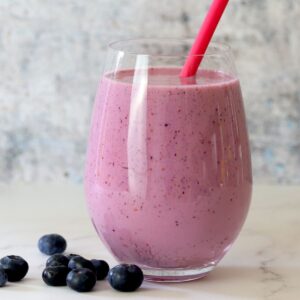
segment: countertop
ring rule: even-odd
[[[4,288],[0,288],[0,298],[5,300],[16,299],[29,300],[42,299],[124,299],[199,299],[203,300],[248,299],[297,300],[300,296],[300,187],[255,186],[249,216],[239,237],[232,248],[214,271],[204,279],[192,282],[177,284],[158,284],[145,282],[137,292],[126,294],[113,291],[106,282],[98,282],[93,292],[83,294],[77,293],[65,287],[55,288],[45,285],[40,277],[47,257],[40,253],[37,247],[37,241],[43,234],[56,232],[62,234],[68,241],[68,253],[78,253],[89,258],[101,258],[106,260],[113,266],[116,262],[104,247],[98,238],[90,222],[85,205],[82,187],[63,184],[36,184],[32,185],[16,184],[13,185],[0,185],[0,257],[11,254],[23,256],[29,263],[30,269],[25,279],[18,283],[9,283]]]

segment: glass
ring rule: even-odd
[[[119,262],[138,264],[143,269],[146,279],[156,281],[187,281],[202,277],[212,270],[229,249],[239,233],[247,215],[251,196],[252,184],[251,162],[245,116],[240,85],[237,77],[231,52],[228,46],[212,43],[204,57],[196,77],[182,80],[179,75],[192,41],[167,39],[140,39],[115,42],[109,45],[105,68],[95,101],[90,131],[85,178],[85,190],[89,212],[96,231],[107,247]]]

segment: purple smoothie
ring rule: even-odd
[[[114,74],[108,73],[102,78],[95,104],[90,135],[85,180],[85,187],[89,211],[94,225],[99,235],[119,261],[135,263],[145,267],[160,268],[197,268],[215,264],[222,258],[240,231],[247,213],[251,196],[252,180],[249,146],[240,86],[238,79],[225,73],[205,70],[199,71],[195,84],[181,84],[178,75],[181,69],[173,68],[153,68],[146,71],[146,81],[144,71],[123,70]]]

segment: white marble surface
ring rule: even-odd
[[[65,236],[68,241],[68,252],[79,253],[89,258],[96,257],[108,260],[111,265],[116,263],[100,242],[91,224],[86,211],[82,189],[80,186],[52,185],[15,185],[0,185],[0,257],[11,254],[21,255],[28,260],[30,267],[27,277],[19,283],[10,283],[5,287],[0,289],[0,298],[5,300],[18,299],[26,300],[71,299],[157,299],[181,299],[222,300],[247,299],[296,300],[300,299],[300,220],[299,216],[300,204],[300,187],[259,186],[255,188],[250,214],[240,236],[231,250],[216,269],[208,277],[198,281],[180,284],[164,284],[144,283],[138,292],[127,294],[123,294],[112,290],[105,281],[98,283],[94,291],[83,295],[72,291],[65,287],[57,288],[48,287],[42,282],[41,274],[46,257],[39,252],[36,245],[40,236],[46,233],[56,232]]]
[[[194,37],[203,19],[211,0],[69,0],[0,0],[0,178],[1,182],[48,180],[57,180],[65,177],[74,182],[81,181],[91,107],[105,58],[105,46],[109,41],[135,37]],[[277,182],[300,183],[300,121],[300,40],[299,36],[300,20],[300,0],[231,0],[224,16],[216,33],[216,39],[229,43],[233,47],[242,85],[252,145],[254,176],[262,182]]]

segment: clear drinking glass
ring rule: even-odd
[[[247,215],[252,189],[251,159],[241,90],[230,49],[224,45],[212,43],[203,58],[201,66],[195,78],[180,79],[179,75],[191,45],[191,40],[155,39],[138,39],[115,42],[109,45],[105,69],[99,87],[94,106],[89,140],[85,178],[86,198],[91,218],[98,235],[118,261],[137,264],[143,269],[146,279],[157,281],[186,281],[202,277],[214,268],[229,249],[239,233]]]

